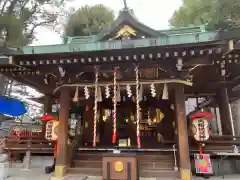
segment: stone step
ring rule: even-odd
[[[176,172],[172,170],[140,170],[139,174],[141,178],[142,177],[151,178],[151,177],[160,178],[174,178],[174,179],[179,177],[179,172]]]
[[[163,170],[172,170],[174,166],[173,163],[174,162],[140,162],[139,164],[139,168],[142,170],[146,169],[151,170],[151,169],[154,170],[158,170],[156,169]]]
[[[173,155],[167,155],[169,154],[165,155],[160,154],[158,155],[139,155],[137,156],[138,160],[143,161],[172,161],[173,159]]]
[[[74,168],[70,168],[68,169],[68,173],[73,174],[78,174],[92,176],[101,176],[102,174],[102,168],[90,168],[80,167],[76,167]]]
[[[174,165],[173,166],[173,162],[163,162],[165,161],[159,162],[141,162],[140,160],[139,164],[139,168],[142,169],[154,169],[152,170],[160,169],[164,169],[168,170],[173,169]],[[74,163],[74,167],[93,168],[102,168],[102,161],[86,160],[75,160]]]
[[[96,168],[94,167],[98,168],[102,168],[102,161],[100,160],[76,160],[74,161],[75,167],[92,167]]]
[[[170,178],[175,178],[179,177],[179,173],[172,170],[140,170],[139,174],[141,178],[142,177],[149,177],[147,178],[154,177],[159,177]],[[73,174],[78,174],[92,176],[101,176],[102,174],[102,169],[100,168],[70,168],[68,171],[68,173]]]
[[[173,154],[140,154],[138,155],[137,156],[138,160],[143,161],[168,161],[168,160],[172,161],[173,159]],[[80,160],[102,160],[103,155],[101,154],[103,153],[77,153],[77,156],[76,154],[75,159]]]

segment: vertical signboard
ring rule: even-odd
[[[196,154],[194,155],[195,163],[196,173],[201,174],[212,174],[213,172],[210,156],[209,154]]]

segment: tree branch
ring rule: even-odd
[[[5,0],[5,1],[2,7],[0,14],[2,16],[5,8],[7,4],[8,0]]]
[[[33,25],[33,26],[30,31],[26,37],[29,38],[31,38],[33,36],[34,32],[37,27],[51,23],[53,21],[45,21],[38,23]]]
[[[10,17],[12,15],[15,7],[18,1],[19,0],[13,0],[10,4],[8,8],[8,11],[7,13]]]

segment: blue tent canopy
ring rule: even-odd
[[[26,113],[27,111],[27,110],[24,103],[19,100],[7,97],[0,97],[0,114],[3,114],[16,117],[16,116],[20,116]]]

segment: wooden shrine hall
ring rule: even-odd
[[[172,145],[176,144],[177,152],[177,165],[181,180],[192,180],[190,161],[190,148],[194,147],[189,132],[185,109],[185,100],[189,97],[200,97],[213,98],[219,105],[223,135],[231,139],[234,137],[231,113],[229,102],[238,99],[239,92],[235,90],[239,83],[239,62],[238,37],[231,37],[231,31],[227,32],[204,31],[199,27],[161,31],[154,30],[142,24],[134,17],[132,11],[126,7],[119,14],[119,16],[110,29],[106,30],[95,36],[91,36],[87,38],[75,37],[70,38],[67,44],[51,46],[25,47],[24,54],[14,55],[9,58],[9,62],[1,63],[0,72],[6,76],[35,88],[45,95],[45,107],[46,113],[51,113],[52,103],[59,104],[58,118],[59,122],[58,128],[57,153],[55,176],[63,179],[68,168],[69,160],[74,161],[78,155],[77,149],[88,150],[94,150],[121,149],[128,148],[151,155],[158,156],[146,149],[162,151],[169,157],[168,152],[172,155],[173,151],[169,152],[167,150],[172,149]],[[72,145],[74,150],[70,156],[68,152],[68,135],[69,119],[73,116],[78,120],[80,128],[76,131]],[[151,177],[152,173],[146,172],[143,176]],[[230,143],[237,145],[239,142],[236,136],[235,141]],[[158,159],[160,164],[163,159]]]

